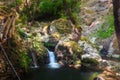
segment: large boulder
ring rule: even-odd
[[[71,41],[68,39],[64,40],[60,40],[58,44],[56,45],[55,50],[56,55],[58,59],[58,63],[59,62],[63,64],[73,65],[77,65],[79,63],[77,62],[81,62],[80,61],[81,56],[80,56],[83,52],[82,48],[75,42],[73,41]]]
[[[57,32],[61,34],[67,34],[71,33],[72,26],[71,25],[68,20],[60,18],[60,19],[54,21],[50,24],[49,33],[51,34]]]
[[[101,58],[101,57],[98,50],[97,51],[97,47],[89,41],[82,40],[84,41],[80,40],[79,40],[78,44],[82,47],[85,54],[84,53],[81,57],[82,59],[85,58],[92,58],[98,60],[102,59]]]
[[[40,29],[40,33],[42,38],[42,41],[48,44],[52,44],[54,45],[51,45],[55,47],[59,41],[60,39],[61,41],[61,38],[66,36],[71,33],[72,26],[70,24],[68,20],[60,18],[60,19],[55,20],[50,23],[45,25]]]

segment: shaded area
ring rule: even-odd
[[[40,79],[45,80],[94,80],[92,79],[98,75],[98,73],[96,72],[83,72],[79,70],[73,68],[63,67],[59,69],[53,69],[43,68],[31,70],[31,72],[22,80],[42,80]]]

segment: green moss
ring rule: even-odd
[[[18,0],[14,1],[15,2],[11,1],[14,2],[7,6],[12,7],[16,7],[17,5],[21,5],[23,2],[23,0]]]
[[[89,43],[92,47],[97,49],[98,51],[99,49],[99,47],[90,41],[87,37],[83,36],[81,36],[80,40],[83,41],[85,41]]]
[[[67,41],[69,42],[65,42],[64,45],[65,46],[69,47],[67,48],[72,48],[73,52],[76,54],[82,53],[83,51],[81,47],[79,46],[77,42],[73,41]]]
[[[21,39],[22,38],[24,39],[27,38],[27,36],[24,31],[20,28],[17,28],[17,31]]]
[[[71,33],[72,26],[70,24],[68,20],[60,18],[60,19],[54,21],[54,22],[50,25],[55,26],[56,30],[57,28],[58,33],[63,34]]]
[[[38,61],[42,62],[43,64],[44,62],[44,58],[47,54],[47,51],[43,44],[43,43],[35,41],[34,43],[33,41],[33,48],[36,53],[37,53],[37,57]]]
[[[54,47],[55,45],[54,44],[45,42],[44,45],[44,46],[49,47]]]
[[[96,66],[100,63],[98,61],[92,58],[86,58],[82,59],[82,61],[83,65],[84,63],[92,66]]]
[[[27,54],[26,52],[21,52],[20,56],[21,54],[20,62],[20,66],[26,69],[26,71],[29,67],[31,60],[31,59]]]
[[[39,53],[44,53],[42,54],[46,53],[46,49],[43,44],[43,43],[35,41],[34,43],[33,41],[33,48]]]
[[[106,17],[103,19],[107,19],[106,20],[105,24],[104,22],[103,25],[99,28],[100,29],[95,32],[96,36],[103,39],[104,38],[110,37],[114,32],[114,19],[113,15],[110,15]],[[109,27],[107,29],[106,27],[108,23],[109,25]]]

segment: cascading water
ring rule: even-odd
[[[37,61],[35,53],[31,52],[33,51],[31,50],[30,49],[32,58],[32,62],[33,66],[32,64],[31,68],[38,68],[40,66],[37,65]]]
[[[60,64],[58,64],[55,58],[54,52],[50,51],[47,49],[49,55],[49,59],[50,63],[48,65],[49,68],[59,68],[60,66]]]

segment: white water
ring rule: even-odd
[[[48,51],[50,64],[49,62],[48,67],[51,68],[59,68],[60,66],[60,64],[58,64],[55,58],[54,52],[50,51],[47,49]]]
[[[31,51],[32,60],[33,62],[33,66],[30,67],[32,68],[38,68],[39,66],[37,64],[37,60],[35,54]]]

